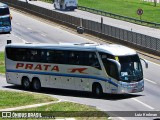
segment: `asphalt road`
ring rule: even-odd
[[[82,92],[68,91],[62,90],[48,89],[44,89],[41,93],[47,94],[60,99],[66,100],[93,106],[105,111],[160,111],[160,106],[159,102],[160,98],[160,80],[159,82],[160,76],[160,65],[150,62],[149,63],[149,69],[144,69],[145,85],[145,89],[143,92],[134,94],[122,95],[110,95],[106,94],[101,98],[96,98],[89,93]],[[13,30],[10,34],[0,35],[0,46],[2,51],[6,42],[6,40],[9,39],[13,40],[13,42],[35,42],[48,43],[69,42],[79,43],[84,42],[92,42],[92,41],[85,38],[76,34],[71,32],[65,31],[59,26],[53,24],[41,22],[41,21],[31,18],[18,12],[12,11],[13,20],[12,21]],[[0,89],[7,90],[24,90],[20,87],[19,87],[7,84],[4,75],[0,75],[1,80]],[[132,118],[119,118],[121,117],[115,119],[127,119],[125,120],[131,119],[140,120],[145,119],[150,120],[154,119],[152,117],[144,118],[145,117],[139,118],[140,117]]]

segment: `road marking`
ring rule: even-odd
[[[20,25],[20,23],[15,23],[18,25]]]
[[[154,108],[146,104],[135,98],[130,98],[137,102],[143,105],[148,108],[153,110]]]
[[[109,117],[108,120],[127,120],[121,117]]]
[[[72,33],[66,30],[63,30],[61,27],[57,26],[52,26],[55,28],[70,34],[72,34],[79,37],[80,38],[84,39],[85,40],[87,41],[85,42],[97,43],[97,42],[91,40],[82,36]],[[83,43],[84,43],[84,42],[83,41]]]
[[[45,37],[47,35],[44,34],[40,34]]]
[[[29,30],[33,30],[31,28],[27,28]]]
[[[151,83],[156,84],[157,84],[157,83],[148,79],[145,78],[143,79]]]
[[[149,62],[155,65],[160,66],[160,64],[155,63],[150,61],[146,61]]]
[[[19,39],[23,41],[23,43],[27,43],[27,41],[17,36],[12,33],[13,36],[18,38]]]

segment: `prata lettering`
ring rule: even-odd
[[[37,65],[32,64],[18,63],[16,65],[16,69],[20,69],[33,70],[46,71],[57,71],[58,72],[59,71],[59,67],[57,65],[53,66],[48,64],[35,64]]]

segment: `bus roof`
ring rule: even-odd
[[[7,44],[6,47],[23,48],[30,48],[43,49],[41,48],[46,49],[52,49],[63,50],[67,50],[84,51],[96,51],[108,53],[115,56],[119,56],[132,55],[136,54],[136,51],[132,49],[121,45],[113,44],[103,44],[83,43],[79,43],[73,44],[75,43],[55,44],[37,44],[33,43],[35,44],[29,43],[23,44],[13,43],[15,44],[11,43],[13,44]]]
[[[8,6],[8,5],[0,2],[0,8],[7,8]]]

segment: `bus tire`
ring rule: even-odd
[[[33,90],[38,91],[42,90],[41,89],[41,83],[39,79],[37,78],[35,78],[34,80],[33,78],[32,85]]]
[[[22,80],[22,85],[25,90],[29,90],[31,85],[31,84],[28,77],[23,77]]]
[[[92,91],[95,96],[98,97],[102,96],[103,92],[101,85],[97,83],[98,84],[93,84],[93,86]]]

